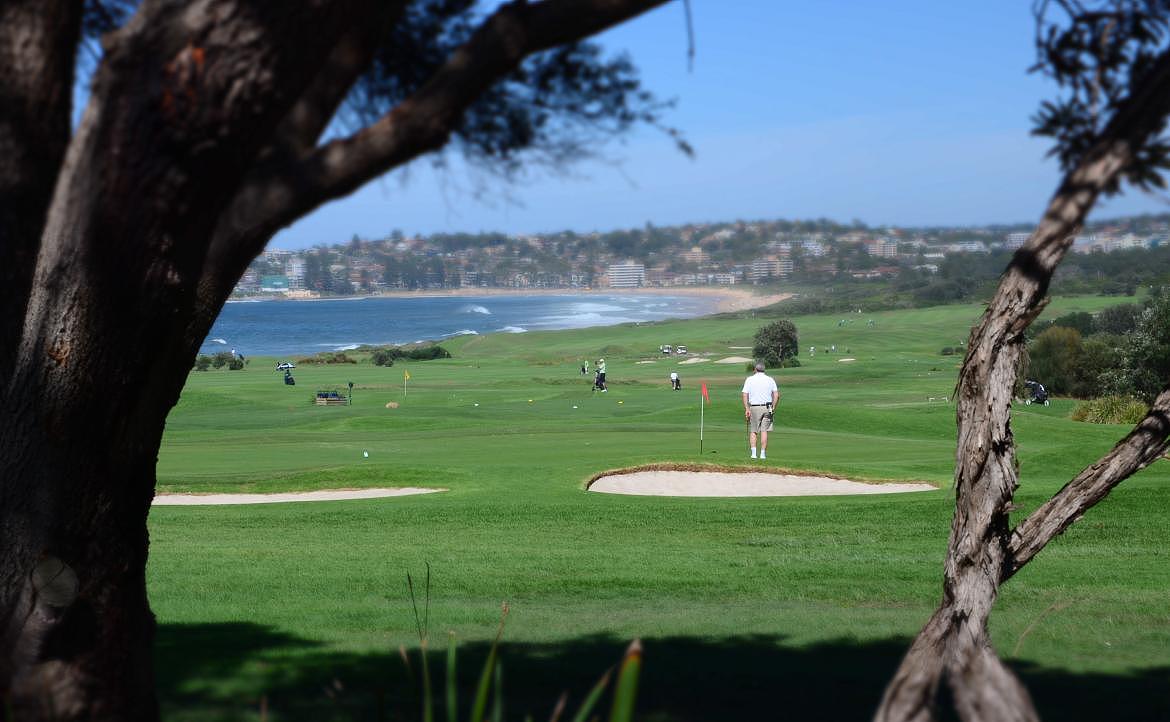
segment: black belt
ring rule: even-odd
[[[765,404],[750,404],[751,407],[769,406],[772,404],[768,403],[763,403]]]

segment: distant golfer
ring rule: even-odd
[[[681,380],[678,373],[675,371],[670,372],[670,378],[672,389],[676,391],[681,390]]]
[[[772,430],[774,409],[778,403],[780,395],[775,380],[764,373],[765,365],[762,361],[757,361],[754,367],[756,372],[746,379],[742,391],[742,396],[749,433],[750,458],[757,459],[757,433],[759,434],[760,442],[758,458],[766,460],[766,452],[768,432]]]
[[[595,373],[594,389],[599,390],[603,392],[607,392],[606,377],[606,365],[605,360],[602,358],[598,360]]]

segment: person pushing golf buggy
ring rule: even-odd
[[[1037,404],[1049,406],[1049,394],[1043,384],[1037,381],[1031,380],[1027,380],[1024,382],[1029,394],[1025,399],[1025,405]]]

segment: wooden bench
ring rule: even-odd
[[[343,397],[325,397],[319,396],[315,398],[315,404],[324,406],[333,405],[348,405],[348,399]]]

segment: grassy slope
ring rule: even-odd
[[[673,365],[654,353],[660,343],[681,343],[713,359],[747,354],[756,320],[699,320],[574,331],[458,338],[449,345],[456,358],[381,369],[367,365],[296,369],[297,387],[285,387],[263,358],[244,371],[194,373],[169,421],[158,468],[163,491],[279,490],[397,485],[444,486],[444,494],[381,500],[214,508],[158,508],[151,513],[150,595],[160,622],[160,676],[165,711],[171,719],[246,718],[260,693],[271,696],[277,718],[362,718],[377,706],[369,690],[405,684],[394,650],[415,635],[402,577],[429,562],[434,570],[432,629],[454,630],[470,649],[493,634],[500,600],[509,600],[513,698],[518,706],[553,700],[560,686],[583,689],[634,635],[648,640],[643,709],[654,720],[760,715],[775,686],[835,700],[828,716],[865,715],[902,650],[935,606],[950,519],[955,408],[947,403],[960,358],[937,352],[964,339],[979,308],[958,306],[857,316],[842,328],[839,315],[798,318],[802,347],[838,345],[838,355],[801,356],[804,366],[779,373],[783,399],[770,451],[772,465],[866,479],[929,480],[943,490],[913,495],[808,499],[678,499],[613,497],[582,492],[583,482],[598,470],[652,461],[698,461],[698,381],[711,388],[702,461],[747,465],[739,392],[743,364]],[[1165,563],[1166,471],[1159,464],[1129,481],[1006,587],[992,622],[997,645],[1025,674],[1043,709],[1064,716],[1093,715],[1100,690],[1124,691],[1139,718],[1166,712],[1170,653],[1169,569]],[[1048,408],[1019,407],[1014,424],[1020,448],[1022,513],[1034,507],[1113,442],[1122,431],[1067,422],[1070,401],[1057,400]],[[315,388],[342,388],[355,382],[353,407],[316,408],[307,402]],[[606,357],[612,391],[592,395],[579,361]],[[1101,307],[1101,298],[1056,302],[1048,314]],[[335,675],[348,685],[340,702],[319,691]],[[678,368],[685,391],[670,392],[667,374]],[[412,375],[408,397],[401,387],[406,367]],[[1073,679],[1086,700],[1066,693]]]

